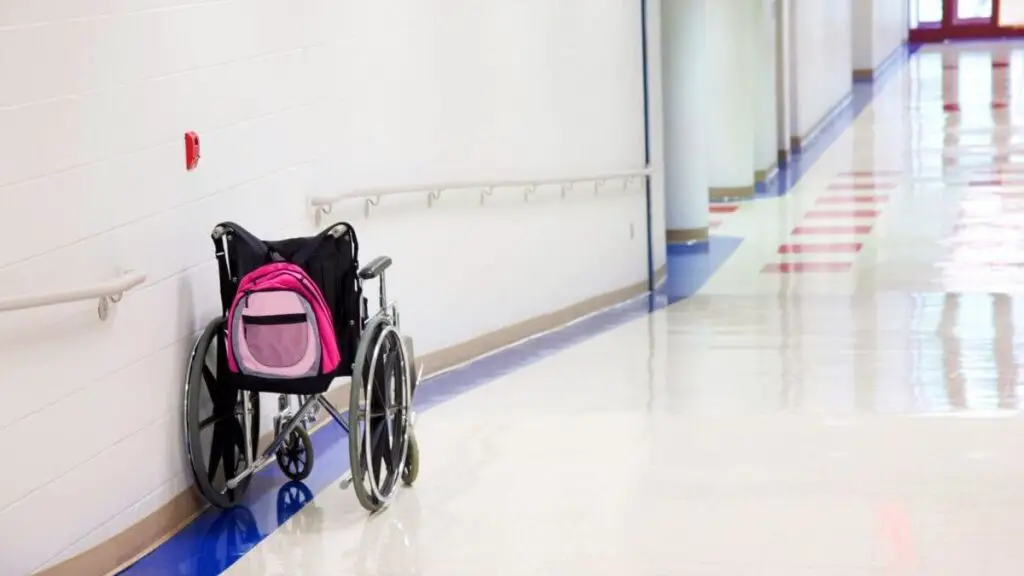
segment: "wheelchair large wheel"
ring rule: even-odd
[[[389,503],[399,485],[405,466],[410,434],[409,415],[411,400],[410,368],[401,336],[393,325],[384,317],[379,317],[369,323],[360,340],[353,373],[349,407],[349,451],[352,474],[352,483],[361,506],[372,512],[382,509]]]
[[[251,476],[247,478],[234,489],[226,489],[226,481],[249,467],[250,462],[245,449],[245,441],[249,441],[254,459],[258,446],[260,415],[258,393],[239,391],[217,377],[227,373],[225,352],[223,348],[224,318],[219,318],[210,322],[193,347],[186,374],[184,406],[184,420],[186,449],[197,489],[213,505],[219,508],[230,508],[238,502],[247,490]],[[250,398],[251,427],[246,434],[244,402],[245,394]]]

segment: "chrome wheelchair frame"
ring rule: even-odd
[[[360,505],[373,513],[389,505],[399,484],[412,485],[418,475],[419,451],[413,431],[415,416],[411,404],[422,370],[415,372],[412,357],[412,340],[401,336],[397,303],[387,300],[386,271],[392,262],[388,256],[379,256],[358,270],[357,276],[361,329],[351,371],[347,417],[323,393],[307,395],[278,394],[278,414],[273,417],[273,439],[257,458],[260,426],[259,391],[219,389],[217,378],[223,368],[223,337],[225,320],[223,316],[211,321],[193,345],[185,378],[184,422],[186,450],[199,492],[213,505],[223,509],[236,506],[245,494],[253,475],[275,458],[284,475],[294,482],[306,479],[312,471],[315,456],[309,432],[318,420],[321,407],[347,434],[350,469],[341,478],[341,488],[354,487]],[[377,279],[379,295],[378,310],[370,316],[362,292],[362,282]],[[222,239],[225,252],[229,249],[225,236],[232,231],[222,224],[213,231],[215,247]],[[336,224],[327,232],[337,240],[352,230],[345,224]],[[203,391],[211,401],[214,414],[202,419]],[[213,426],[211,441],[204,442],[203,431]],[[208,363],[212,351],[218,371]],[[292,396],[298,396],[298,409],[293,408]],[[236,392],[232,409],[230,393]],[[203,454],[204,446],[209,448],[209,454]]]

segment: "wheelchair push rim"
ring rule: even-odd
[[[260,420],[259,393],[228,389],[217,380],[227,362],[223,356],[223,338],[224,318],[217,318],[209,323],[194,345],[186,373],[184,407],[184,422],[186,449],[196,487],[208,502],[219,508],[232,508],[242,497],[248,488],[251,477],[246,478],[234,489],[226,489],[226,481],[252,465],[245,449],[246,441],[251,445],[251,454],[256,455]],[[245,430],[244,398],[248,395],[251,418],[249,430]],[[217,402],[221,404],[220,414],[214,413]]]
[[[385,317],[379,317],[369,323],[360,341],[353,373],[349,407],[349,452],[353,486],[360,504],[372,513],[388,505],[399,485],[407,456],[410,430],[409,416],[411,404],[410,368],[403,339],[395,327]]]

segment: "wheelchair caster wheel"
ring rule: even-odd
[[[410,434],[408,440],[408,445],[406,457],[402,470],[402,481],[405,486],[410,486],[415,482],[418,477],[419,469],[419,455],[418,444],[415,435]]]
[[[296,426],[276,453],[276,459],[280,469],[290,480],[297,481],[305,480],[312,471],[314,460],[314,453],[312,443],[308,433],[302,426]]]

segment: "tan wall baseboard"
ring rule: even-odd
[[[770,180],[778,171],[778,163],[774,161],[771,165],[764,169],[760,170],[755,170],[754,176],[755,182],[761,183]]]
[[[850,91],[825,113],[823,117],[809,130],[802,136],[793,135],[791,139],[791,147],[793,152],[799,152],[813,141],[822,131],[852,100],[852,90]]]
[[[778,159],[777,166],[787,163],[790,157],[790,150],[778,150]]]
[[[667,243],[689,243],[707,241],[709,237],[709,230],[706,226],[702,228],[688,229],[672,229],[666,230]]]
[[[126,530],[98,545],[67,560],[36,573],[39,576],[86,576],[115,574],[134,563],[177,533],[209,506],[194,487],[190,487]],[[418,357],[416,361],[418,366],[424,366],[424,375],[429,376],[467,362],[540,333],[555,329],[579,318],[610,307],[647,292],[647,280],[599,295],[565,308],[512,325],[445,349]],[[350,386],[347,381],[327,392],[327,397],[341,411],[347,410]],[[663,266],[655,272],[655,285],[659,284],[667,275],[667,266]],[[273,437],[269,432],[260,438],[260,447],[268,447]],[[314,429],[326,424],[329,420],[329,415],[322,413]]]
[[[190,487],[132,526],[95,547],[49,568],[37,572],[35,576],[81,576],[102,575],[111,576],[120,572],[136,562],[175,535],[210,506],[194,487]],[[348,407],[350,384],[346,381],[327,392],[325,396],[342,411]],[[273,439],[273,432],[269,431],[260,437],[258,446],[261,451],[269,446]],[[331,417],[322,411],[316,423],[310,428],[312,432],[324,425]]]
[[[48,576],[92,576],[104,574],[115,574],[131,564],[181,530],[207,508],[208,504],[196,490],[190,488],[180,493],[158,509],[126,530],[105,541],[99,545],[36,574]]]
[[[657,288],[667,277],[667,264],[655,271],[654,280],[654,284]]]
[[[856,80],[870,80],[874,78],[875,74],[875,69],[853,69],[853,78]]]
[[[755,188],[752,184],[748,186],[732,187],[709,187],[709,196],[711,200],[743,199],[753,197]]]
[[[620,289],[600,295],[563,309],[528,320],[444,349],[427,354],[417,359],[418,365],[423,366],[426,375],[430,375],[467,362],[495,350],[505,347],[542,332],[554,329],[588,314],[604,309],[641,294],[647,291],[647,280]]]
[[[853,69],[853,75],[854,80],[874,80],[900,57],[904,51],[906,42],[904,41],[895,48],[873,68],[869,68]]]

